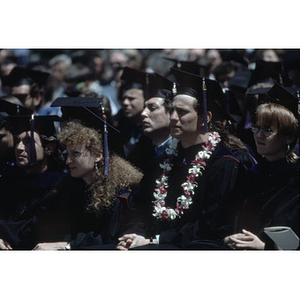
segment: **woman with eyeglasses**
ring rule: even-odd
[[[254,168],[247,176],[245,184],[240,187],[247,196],[243,204],[236,220],[235,229],[236,233],[226,237],[224,241],[229,246],[235,249],[255,249],[259,250],[270,249],[281,249],[264,234],[264,227],[281,226],[291,227],[294,232],[299,236],[299,158],[293,151],[297,141],[298,131],[298,121],[295,115],[292,111],[277,103],[265,103],[258,106],[256,113],[256,124],[252,126],[252,129],[258,153],[262,158]]]

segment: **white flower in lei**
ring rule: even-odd
[[[153,202],[154,207],[153,216],[162,220],[173,220],[183,214],[184,210],[189,208],[192,203],[192,195],[194,195],[194,189],[199,184],[195,181],[196,177],[201,176],[206,166],[206,162],[211,156],[216,147],[221,140],[219,135],[216,131],[209,134],[208,139],[202,147],[203,150],[197,153],[193,162],[192,160],[191,166],[188,171],[187,180],[181,185],[183,189],[183,195],[177,197],[176,208],[165,207],[165,199],[167,196],[169,172],[171,171],[173,165],[171,161],[173,157],[178,155],[177,147],[179,140],[173,140],[166,152],[168,156],[159,167],[163,170],[162,174],[156,181],[156,186],[153,194],[155,199]]]

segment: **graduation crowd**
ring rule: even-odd
[[[299,249],[299,153],[300,79],[300,50],[296,49],[0,49],[0,250],[294,250]],[[271,238],[269,233],[291,234],[283,244]]]

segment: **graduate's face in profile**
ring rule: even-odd
[[[129,89],[124,92],[122,99],[122,105],[124,114],[126,118],[133,118],[139,116],[143,110],[144,106],[144,100],[143,91],[139,89]]]
[[[94,170],[95,163],[99,161],[100,159],[101,158],[97,158],[93,155],[91,153],[85,146],[79,145],[70,145],[66,147],[67,155],[67,157],[65,162],[69,169],[70,173],[71,176],[75,178],[82,178],[85,182],[89,183],[89,180]]]
[[[145,102],[145,107],[142,113],[142,115],[144,131],[143,131],[145,135],[157,132],[158,131],[164,129],[169,129],[170,121],[170,115],[166,110],[164,106],[164,98],[154,97],[152,98],[151,98]]]
[[[28,167],[30,162],[31,131],[27,131],[18,135],[15,142],[15,153],[17,165],[20,167]],[[36,162],[38,163],[45,159],[45,151],[42,145],[42,142],[39,135],[35,132],[34,133],[34,144],[36,155]]]
[[[174,97],[173,104],[173,111],[171,115],[171,120],[170,127],[172,136],[181,140],[189,137],[190,136],[199,135],[199,117],[194,107],[196,99],[188,95],[178,95]]]

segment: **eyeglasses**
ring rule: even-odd
[[[275,131],[270,128],[262,128],[257,125],[253,125],[252,124],[251,129],[254,134],[258,134],[260,130],[262,134],[265,137],[269,137],[271,134],[275,132]]]

